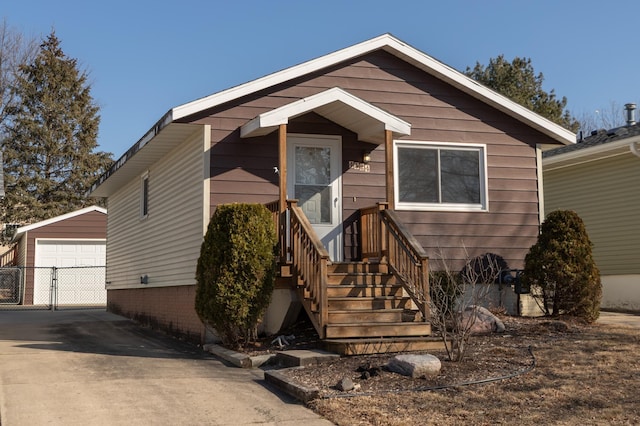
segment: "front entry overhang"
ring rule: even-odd
[[[245,138],[266,135],[278,129],[280,125],[288,124],[289,120],[310,112],[314,112],[356,133],[360,141],[378,144],[384,144],[386,131],[392,132],[394,138],[409,135],[411,130],[411,124],[341,89],[336,87],[302,99],[264,113],[253,119],[241,127],[241,137]]]

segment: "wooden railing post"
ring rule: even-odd
[[[378,244],[378,258],[381,263],[387,263],[388,259],[387,260],[389,243],[388,233],[384,222],[381,216],[381,212],[387,209],[389,204],[386,202],[378,202],[377,205],[378,211],[376,214],[376,219],[375,219]]]

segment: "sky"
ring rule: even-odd
[[[42,40],[54,29],[65,55],[78,60],[80,69],[87,72],[93,98],[100,110],[99,150],[111,152],[117,159],[172,108],[358,43],[385,33],[389,33],[438,60],[460,71],[503,54],[510,62],[515,56],[531,58],[535,72],[544,74],[544,89],[568,100],[567,109],[576,117],[601,114],[618,105],[621,114],[625,102],[640,103],[638,33],[639,1],[617,0],[527,0],[439,0],[435,1],[375,0],[315,0],[210,1],[120,0],[98,1],[74,0],[0,0],[0,16],[10,27],[26,36]]]

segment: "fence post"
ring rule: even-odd
[[[56,267],[52,267],[51,276],[51,286],[50,295],[51,311],[55,311],[56,310],[57,300],[58,282],[57,275],[57,269]]]

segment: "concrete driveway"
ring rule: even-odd
[[[139,327],[127,319],[99,310],[77,311],[0,311],[0,424],[4,426],[27,425],[274,425],[327,425],[331,424],[288,397],[265,388],[262,371],[241,369],[227,366],[199,349],[163,335]]]

